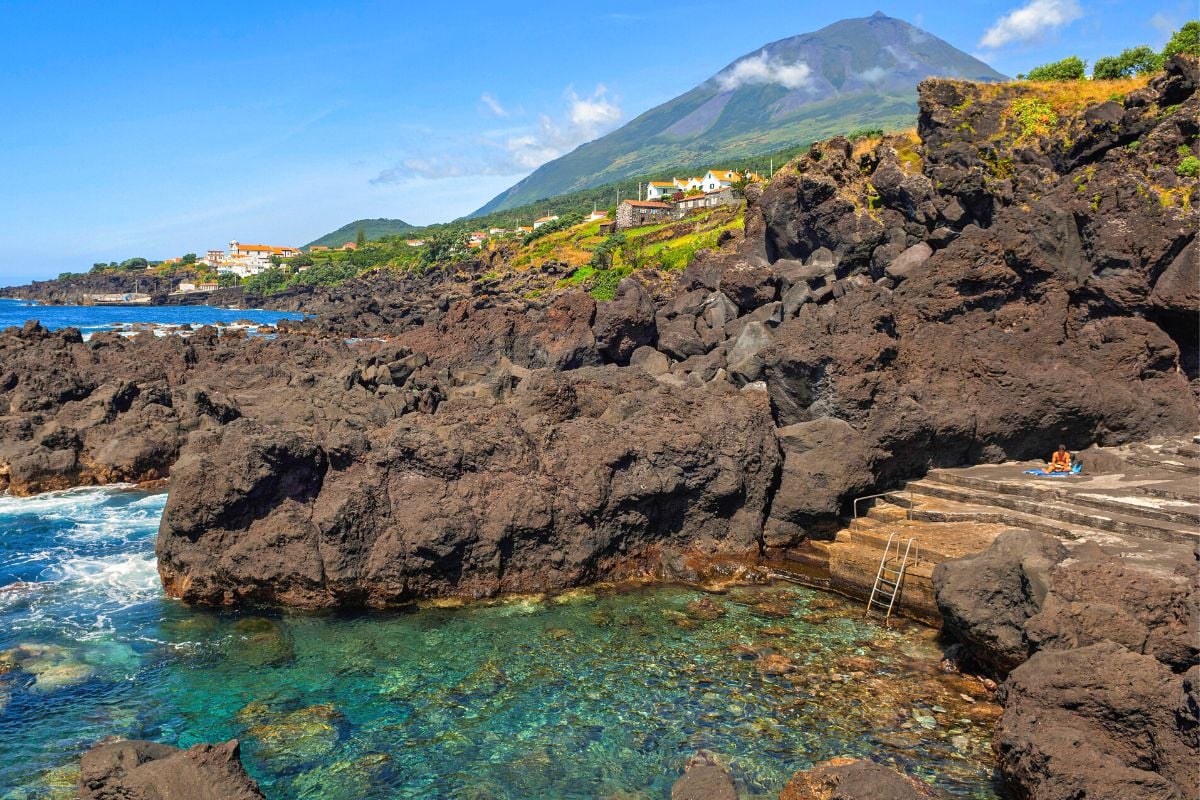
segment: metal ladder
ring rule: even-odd
[[[911,553],[915,542],[915,538],[909,538],[901,552],[901,541],[896,539],[896,533],[892,532],[889,536],[867,605],[866,613],[868,617],[876,604],[882,608],[886,602],[886,610],[884,624],[888,625],[897,599],[901,593],[901,589]],[[895,555],[892,555],[893,543],[895,547]]]

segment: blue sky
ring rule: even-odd
[[[89,268],[92,263],[141,256],[156,259],[227,245],[229,239],[298,246],[358,217],[398,217],[420,225],[467,214],[540,164],[693,87],[767,42],[879,10],[921,26],[1009,75],[1073,52],[1090,61],[1137,43],[1161,46],[1172,28],[1194,15],[1194,3],[1177,0],[960,0],[952,4],[844,0],[840,2],[665,0],[643,2],[502,4],[471,2],[176,2],[0,1],[0,23],[9,34],[0,53],[0,92],[7,109],[0,131],[0,285]]]

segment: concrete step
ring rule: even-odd
[[[1156,520],[1142,516],[1079,505],[1060,497],[1032,498],[1025,495],[984,490],[946,483],[922,480],[911,482],[906,487],[914,492],[913,519],[948,520],[944,511],[921,511],[921,498],[936,498],[964,504],[973,509],[954,509],[960,514],[967,513],[975,521],[995,522],[1049,532],[1074,538],[1093,538],[1086,534],[1098,531],[1165,541],[1190,544],[1200,540],[1200,533],[1194,524]],[[908,502],[908,492],[899,492],[889,497],[892,502],[903,504]]]
[[[1153,486],[1131,486],[1124,497],[1106,494],[1104,489],[1087,491],[1086,486],[1071,490],[1055,485],[1036,486],[1029,483],[987,479],[947,470],[933,470],[921,481],[908,484],[915,487],[920,484],[938,484],[977,490],[993,494],[1024,497],[1043,502],[1058,502],[1162,522],[1200,525],[1200,504],[1196,497],[1174,492],[1165,492],[1155,495]],[[1134,495],[1156,496],[1167,502],[1143,503],[1130,498]]]
[[[1200,459],[1172,453],[1153,456],[1139,453],[1125,456],[1125,461],[1139,466],[1155,468],[1191,475],[1200,475]]]

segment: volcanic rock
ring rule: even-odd
[[[488,596],[498,593],[558,589],[649,569],[662,546],[757,554],[770,481],[779,461],[765,396],[718,387],[670,388],[637,371],[608,368],[534,373],[500,403],[489,397],[444,403],[435,415],[407,414],[373,435],[362,453],[339,468],[313,438],[239,420],[193,444],[177,465],[158,540],[159,569],[168,592],[188,601],[214,604],[266,601],[306,607],[392,604],[435,595]]]
[[[238,740],[232,740],[219,745],[201,744],[185,750],[146,741],[118,741],[96,745],[82,757],[79,800],[250,800],[262,800],[264,796],[242,767]]]
[[[1005,707],[994,741],[1002,773],[1019,796],[1047,800],[1069,800],[1082,797],[1110,800],[1133,798],[1176,800],[1195,795],[1199,750],[1197,744],[1200,667],[1193,665],[1186,676],[1175,673],[1151,656],[1136,654],[1115,643],[1107,642],[1070,650],[1039,652],[1012,673],[997,695]]]
[[[938,797],[931,789],[915,779],[869,761],[846,758],[834,758],[816,765],[812,769],[796,773],[780,794],[780,800],[927,800]]]

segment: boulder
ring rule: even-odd
[[[657,319],[658,341],[658,348],[677,360],[684,360],[691,356],[703,354],[707,349],[696,330],[696,318],[689,315],[681,315],[670,319],[660,314]]]
[[[735,785],[726,767],[709,751],[700,751],[689,759],[684,774],[672,785],[671,800],[737,800],[738,796]]]
[[[1058,564],[1049,577],[1049,589],[1036,612],[1024,624],[1025,637],[1032,650],[1079,648],[1104,641],[1117,643],[1136,653],[1152,656],[1176,672],[1182,672],[1200,660],[1200,641],[1195,634],[1200,622],[1200,597],[1195,578],[1195,563],[1181,562],[1175,572],[1144,568],[1135,561],[1108,555],[1091,543],[1074,547],[1069,558]]]
[[[1004,779],[1017,796],[1049,800],[1129,800],[1181,800],[1195,795],[1200,750],[1197,743],[1200,668],[1193,665],[1186,675],[1176,674],[1151,656],[1138,654],[1110,641],[1070,650],[1040,652],[1014,670],[997,695],[1006,708],[997,728],[994,745]]]
[[[655,306],[639,280],[625,277],[618,285],[615,298],[611,301],[598,304],[592,328],[597,347],[610,360],[619,364],[626,364],[634,351],[640,347],[653,344],[656,337]]]
[[[636,349],[632,354],[629,362],[631,367],[639,368],[648,374],[654,376],[661,375],[670,371],[670,361],[667,356],[651,347],[643,346]]]
[[[755,555],[779,458],[765,392],[739,393],[731,385],[670,386],[640,370],[611,367],[534,372],[504,397],[463,397],[440,405],[435,414],[407,414],[372,432],[366,452],[348,461],[330,459],[323,447],[299,435],[238,420],[210,436],[192,439],[177,464],[158,539],[159,570],[168,593],[192,603],[216,605],[267,602],[301,607],[388,606],[436,596],[476,597],[560,589],[651,570],[663,547]]]
[[[777,299],[779,286],[778,276],[767,266],[756,266],[740,260],[728,267],[722,275],[720,288],[737,306],[744,313]]]
[[[865,760],[846,758],[834,758],[818,764],[810,769],[796,773],[781,792],[779,800],[929,800],[939,796],[926,785],[915,779],[878,764]]]
[[[923,241],[906,249],[897,256],[886,266],[884,271],[887,277],[899,280],[906,278],[915,270],[924,264],[933,253],[931,246]]]
[[[769,328],[761,322],[754,321],[745,325],[740,334],[728,352],[727,359],[729,364],[735,365],[747,358],[755,355],[772,342],[774,337]]]
[[[943,562],[935,567],[931,579],[946,635],[966,646],[971,656],[982,666],[995,674],[1004,675],[1025,661],[1033,650],[1024,629],[1029,619],[1040,612],[1050,588],[1051,573],[1068,555],[1067,549],[1060,540],[1047,534],[1022,530],[1010,530],[999,535],[988,549],[978,554]]]
[[[79,791],[79,800],[233,800],[263,800],[264,796],[253,779],[248,776],[241,764],[239,743],[234,739],[219,745],[201,744],[185,750],[151,742],[130,740],[97,744],[82,757]]]

